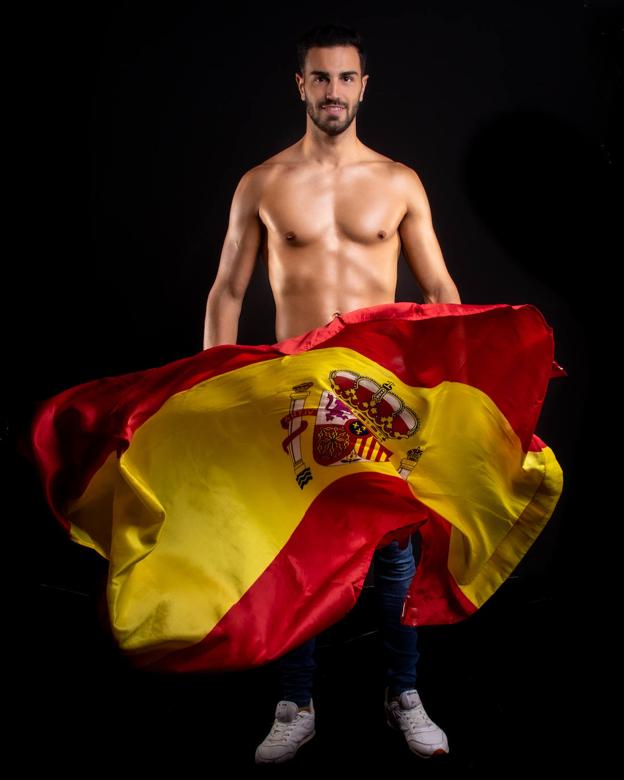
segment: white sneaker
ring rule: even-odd
[[[303,710],[299,710],[299,705],[292,701],[282,700],[278,702],[275,712],[275,720],[267,737],[257,747],[255,755],[255,763],[281,763],[292,759],[300,747],[315,736],[315,713],[312,699],[310,699],[310,712]]]
[[[385,705],[387,723],[390,727],[402,731],[409,747],[418,757],[427,758],[437,755],[449,754],[448,741],[446,735],[442,729],[431,721],[424,709],[418,693],[416,689],[410,689],[402,692],[397,700],[388,701],[388,687],[385,688]]]

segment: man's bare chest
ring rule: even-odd
[[[380,243],[394,235],[405,212],[405,205],[401,194],[392,187],[390,183],[381,181],[376,177],[353,179],[310,178],[304,179],[286,179],[267,188],[260,201],[259,216],[272,240],[296,246],[301,246],[319,241],[326,242],[332,238],[339,240],[349,240],[362,244]]]

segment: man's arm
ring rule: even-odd
[[[230,210],[229,223],[222,250],[216,277],[207,299],[204,329],[203,350],[219,344],[235,344],[237,340],[239,319],[243,299],[251,278],[258,254],[261,240],[261,223],[258,213],[260,189],[260,173],[254,168],[245,173],[240,180],[235,191]]]
[[[406,203],[406,212],[399,228],[403,254],[423,294],[426,303],[461,303],[459,292],[448,271],[433,227],[430,207],[424,187],[419,177],[414,170],[400,163],[400,172],[402,188]]]

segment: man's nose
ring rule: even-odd
[[[326,93],[326,99],[332,102],[338,102],[339,100],[338,82],[337,81],[330,81],[327,88]]]

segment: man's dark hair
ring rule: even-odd
[[[362,77],[366,72],[366,65],[367,55],[362,37],[358,32],[346,26],[330,24],[314,26],[304,33],[297,42],[297,54],[300,76],[304,75],[305,60],[308,50],[313,47],[347,46],[352,45],[358,49]]]

